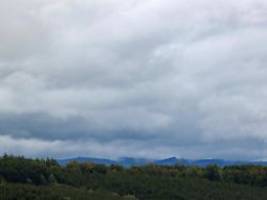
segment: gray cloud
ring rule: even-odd
[[[115,157],[128,155],[137,156],[160,157],[173,155],[192,158],[205,157],[218,157],[236,159],[261,159],[267,156],[265,151],[267,111],[265,107],[267,83],[266,78],[267,26],[267,3],[261,0],[229,1],[213,1],[209,0],[193,1],[156,0],[142,1],[136,0],[124,1],[120,0],[84,1],[53,0],[20,2],[16,0],[0,3],[0,125],[0,136],[1,152],[22,153],[33,156],[45,156],[94,155]]]

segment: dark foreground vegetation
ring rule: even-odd
[[[119,166],[110,165],[112,166],[97,165],[89,163],[80,164],[73,162],[65,166],[61,166],[55,161],[50,159],[42,160],[36,159],[36,160],[4,155],[6,156],[0,157],[0,200],[128,200],[132,200],[136,199],[143,200],[243,200],[267,200],[267,167],[257,166],[235,166],[220,168],[216,166],[209,166],[205,168],[196,167],[174,166],[159,166],[151,165],[140,167],[134,167],[126,169]]]

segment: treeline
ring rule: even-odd
[[[54,159],[29,159],[22,157],[18,157],[5,155],[0,158],[0,182],[9,184],[10,191],[18,185],[25,190],[34,191],[39,191],[39,194],[46,190],[65,191],[64,187],[76,188],[81,194],[85,194],[84,199],[88,196],[88,192],[93,191],[101,194],[106,192],[118,194],[117,199],[127,195],[141,199],[162,199],[166,200],[171,199],[182,199],[186,200],[195,199],[255,199],[267,199],[267,190],[263,187],[267,186],[267,167],[259,166],[231,166],[221,168],[215,165],[211,165],[205,168],[197,167],[189,167],[177,165],[175,166],[162,166],[150,165],[139,167],[124,168],[120,166],[113,165],[109,166],[92,164],[93,163],[82,163],[72,162],[64,166],[59,165]],[[59,195],[64,192],[58,192]],[[27,192],[22,193],[27,194]]]
[[[95,182],[100,179],[98,178],[106,175],[119,174],[140,175],[162,177],[187,177],[202,178],[214,181],[219,181],[258,186],[264,187],[267,186],[267,167],[263,166],[248,165],[232,166],[228,166],[221,168],[215,165],[210,165],[205,168],[193,166],[183,166],[179,165],[171,166],[166,166],[148,165],[140,167],[124,168],[122,166],[112,165],[111,166],[99,165],[91,163],[85,163],[71,162],[65,166],[59,165],[56,160],[50,159],[29,159],[21,157],[5,155],[0,158],[0,178],[9,182],[20,183],[32,183],[36,185],[44,185],[57,183],[61,183],[76,186],[91,184],[93,187]]]

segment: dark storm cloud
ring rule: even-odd
[[[264,146],[267,136],[266,82],[267,22],[267,3],[262,0],[228,1],[217,1],[205,0],[197,1],[151,0],[147,1],[131,0],[127,1],[117,0],[90,1],[48,0],[44,1],[38,0],[24,2],[12,0],[0,3],[0,134],[1,152],[23,153],[34,156],[45,156],[90,155],[115,157],[124,155],[158,157],[173,155],[184,157],[215,157],[252,159],[267,158]]]

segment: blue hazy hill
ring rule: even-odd
[[[86,162],[97,164],[101,164],[108,165],[117,164],[117,162],[109,159],[96,158],[88,157],[73,157],[75,158],[61,159],[57,159],[57,162],[61,165],[65,165],[71,162],[75,161],[79,163],[88,163]]]
[[[116,160],[100,158],[88,157],[73,157],[75,158],[61,159],[57,159],[58,163],[61,165],[65,165],[69,163],[70,162],[75,161],[79,163],[85,163],[87,162],[96,164],[111,165],[120,165],[126,167],[137,166],[141,166],[151,164],[169,166],[179,165],[190,166],[194,166],[205,167],[209,165],[217,165],[222,167],[226,166],[235,165],[258,165],[267,166],[267,162],[265,161],[236,161],[232,160],[214,159],[201,159],[197,160],[185,159],[181,159],[174,157],[172,157],[164,159],[152,159],[138,158],[126,157],[120,158]]]

